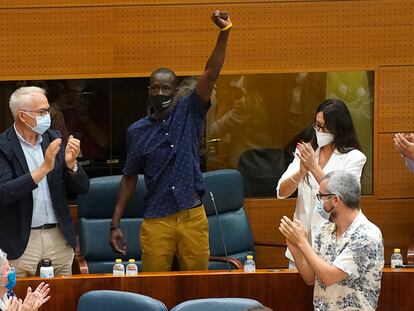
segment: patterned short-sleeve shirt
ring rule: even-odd
[[[368,220],[360,211],[358,215],[345,233],[337,240],[336,235],[336,224],[329,222],[324,223],[320,231],[315,238],[313,248],[320,257],[348,274],[346,278],[330,286],[326,286],[318,277],[316,277],[314,289],[314,308],[319,311],[338,310],[376,310],[378,299],[380,293],[382,272],[384,265],[384,248],[382,235],[380,229]]]
[[[144,174],[147,191],[145,200],[144,213],[144,218],[157,218],[171,215],[181,210],[193,207],[204,193],[205,189],[200,168],[200,146],[205,116],[210,106],[210,102],[206,104],[202,103],[194,90],[190,95],[180,99],[165,119],[157,119],[154,115],[149,115],[135,122],[127,130],[127,157],[123,172],[127,176],[136,175],[140,172]]]

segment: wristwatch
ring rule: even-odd
[[[68,168],[68,170],[74,173],[76,173],[78,170],[78,163],[76,162],[74,166],[72,168]]]

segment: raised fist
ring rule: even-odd
[[[212,14],[212,21],[221,29],[222,29],[231,24],[231,21],[227,12],[223,12],[218,10]]]

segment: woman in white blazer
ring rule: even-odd
[[[298,190],[294,219],[299,219],[308,231],[310,242],[312,242],[322,223],[326,220],[320,216],[316,208],[316,195],[319,191],[319,184],[325,175],[331,171],[340,170],[345,170],[353,173],[360,179],[363,167],[366,161],[366,157],[362,152],[356,134],[352,119],[348,109],[342,101],[337,99],[328,99],[321,103],[318,107],[315,114],[315,120],[313,124],[314,131],[309,142],[298,143],[296,147],[294,160],[289,166],[278,182],[277,189],[277,198],[282,199],[286,198]],[[288,249],[285,254],[290,260],[289,267],[294,269],[293,257]],[[323,200],[331,198],[327,197]]]

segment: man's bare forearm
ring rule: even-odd
[[[298,247],[309,266],[313,271],[326,286],[329,286],[336,283],[340,281],[348,276],[345,272],[323,260],[323,259],[318,256],[309,243],[303,242]]]
[[[215,48],[213,50],[206,64],[205,71],[209,79],[213,81],[213,84],[217,80],[225,60],[227,44],[229,35],[230,29],[225,31],[220,31]]]
[[[315,278],[315,274],[314,272],[307,262],[300,250],[296,247],[292,245],[289,245],[289,249],[295,261],[295,264],[299,272],[306,284],[310,286],[314,284]]]
[[[122,176],[119,189],[116,203],[111,225],[114,226],[119,226],[121,218],[125,210],[135,191],[138,178],[138,176]]]
[[[205,66],[205,70],[201,76],[197,85],[196,90],[200,98],[203,103],[208,103],[216,81],[219,75],[225,59],[226,53],[227,43],[230,30],[230,29],[224,31],[220,31],[218,36],[216,45],[213,50]]]

